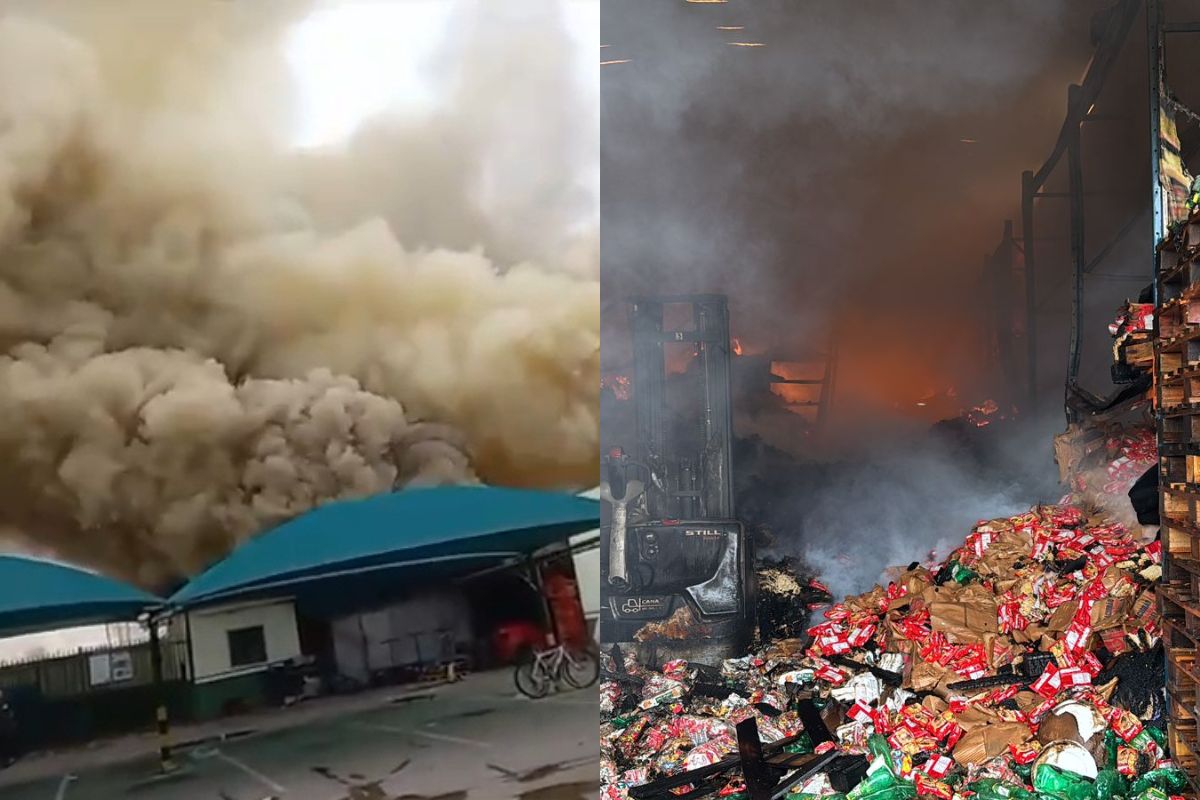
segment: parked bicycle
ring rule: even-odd
[[[534,699],[545,697],[551,689],[563,683],[578,689],[590,687],[598,681],[600,670],[599,658],[590,651],[572,651],[560,644],[555,647],[535,652],[516,667],[514,678],[518,690],[523,694]]]

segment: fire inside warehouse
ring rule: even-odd
[[[685,797],[994,800],[1163,800],[1200,794],[1200,194],[1200,60],[1184,35],[1200,32],[1200,9],[1150,0],[1123,0],[1052,9],[1002,3],[982,20],[947,2],[944,21],[916,23],[904,4],[876,4],[859,16],[716,3],[623,13],[603,34],[624,65],[605,74],[606,115],[628,125],[602,144],[611,194],[604,207],[601,594],[601,784],[608,800]],[[979,69],[937,76],[897,56],[918,41],[946,49]],[[668,26],[693,46],[685,59],[655,51],[645,31]],[[1009,41],[1019,24],[1046,29],[1018,54]],[[726,48],[725,30],[745,30],[763,49]],[[685,206],[654,195],[658,186],[693,189]],[[646,145],[651,133],[674,135],[671,155]],[[813,78],[762,80],[811,67]]]

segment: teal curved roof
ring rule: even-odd
[[[0,637],[83,625],[135,620],[144,610],[163,605],[164,601],[135,587],[88,571],[57,562],[16,555],[1,555],[0,560]]]
[[[406,571],[411,575],[440,574],[527,553],[599,525],[599,502],[563,493],[482,486],[450,486],[413,489],[326,504],[248,541],[181,588],[168,601],[176,607],[189,607],[354,575],[378,575],[390,571]]]

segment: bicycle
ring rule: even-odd
[[[589,687],[598,682],[600,670],[599,660],[594,653],[586,651],[573,652],[560,644],[552,648],[533,652],[532,657],[525,660],[515,668],[514,679],[517,689],[524,695],[533,699],[539,699],[549,694],[551,687],[564,683],[578,690]]]

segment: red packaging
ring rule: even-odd
[[[1139,755],[1138,751],[1133,748],[1127,747],[1123,745],[1118,745],[1117,752],[1117,771],[1128,778],[1134,778],[1138,773],[1137,767]]]
[[[1059,669],[1053,662],[1049,662],[1042,673],[1030,687],[1034,692],[1048,699],[1056,696],[1061,684],[1057,677]]]
[[[814,753],[819,754],[824,754],[832,751],[835,747],[835,743],[831,741],[827,741],[815,746]]]
[[[1157,564],[1161,564],[1161,541],[1155,541],[1145,547],[1145,551],[1152,559],[1153,563]]]
[[[895,729],[895,725],[892,720],[886,708],[878,708],[871,711],[871,720],[874,725],[875,731],[883,735],[887,735]]]
[[[953,791],[950,786],[943,782],[934,779],[918,771],[914,776],[916,790],[919,796],[937,797],[940,800],[950,800],[953,796]]]
[[[877,628],[874,623],[869,623],[854,628],[850,633],[847,640],[848,644],[855,648],[860,648],[867,644],[875,634]]]
[[[1038,758],[1041,747],[1040,743],[1035,741],[1022,744],[1010,743],[1008,747],[1014,762],[1019,765],[1027,765],[1032,763]]]
[[[1108,716],[1108,722],[1113,731],[1127,743],[1138,736],[1143,731],[1143,726],[1139,719],[1130,712],[1114,705],[1110,710]]]
[[[914,747],[917,741],[917,736],[912,733],[911,730],[905,727],[901,727],[892,733],[887,739],[890,746],[895,750],[908,751],[907,749]]]
[[[1058,671],[1058,678],[1063,688],[1068,688],[1080,686],[1091,686],[1091,675],[1087,672],[1078,667],[1068,667]]]
[[[1079,666],[1093,678],[1102,671],[1102,665],[1097,657],[1092,652],[1088,651],[1082,654],[1078,660]]]
[[[873,710],[870,704],[859,698],[847,712],[847,717],[855,721],[863,723],[871,722],[873,719]]]
[[[678,659],[667,662],[662,666],[661,673],[664,677],[674,680],[679,681],[685,680],[690,672],[687,661],[682,659]]]
[[[821,680],[836,686],[845,682],[849,675],[844,671],[828,663],[822,663],[815,671],[815,677]]]
[[[982,705],[996,705],[1016,696],[1021,689],[1020,685],[1014,684],[1009,686],[996,689],[989,692],[977,701]]]
[[[925,774],[934,779],[940,779],[946,776],[954,765],[953,759],[945,755],[935,755],[925,762],[922,768]]]
[[[1031,622],[1020,614],[1020,600],[1013,599],[1006,601],[998,606],[997,613],[999,626],[1001,633],[1009,633],[1015,630],[1025,630]]]
[[[1028,713],[1023,715],[1027,724],[1036,725],[1054,708],[1057,703],[1055,696],[1047,699]]]
[[[976,656],[962,662],[954,667],[954,671],[959,675],[969,680],[976,680],[985,676],[989,670],[986,662],[983,657]]]
[[[1039,560],[1049,553],[1052,543],[1051,538],[1041,531],[1035,534],[1033,546],[1030,554],[1032,559]]]
[[[1093,631],[1090,624],[1084,624],[1077,620],[1073,620],[1065,632],[1063,641],[1066,645],[1068,650],[1074,652],[1079,652],[1087,650]]]
[[[967,537],[965,544],[970,547],[975,556],[982,557],[994,539],[994,534],[989,532],[976,532]]]
[[[949,733],[944,743],[944,747],[948,750],[952,750],[965,733],[965,729],[956,725]]]
[[[1124,629],[1119,627],[1105,630],[1098,634],[1106,650],[1114,656],[1126,652],[1131,648],[1126,636]]]
[[[657,753],[672,738],[666,729],[661,727],[654,727],[647,731],[642,740],[642,749]]]

